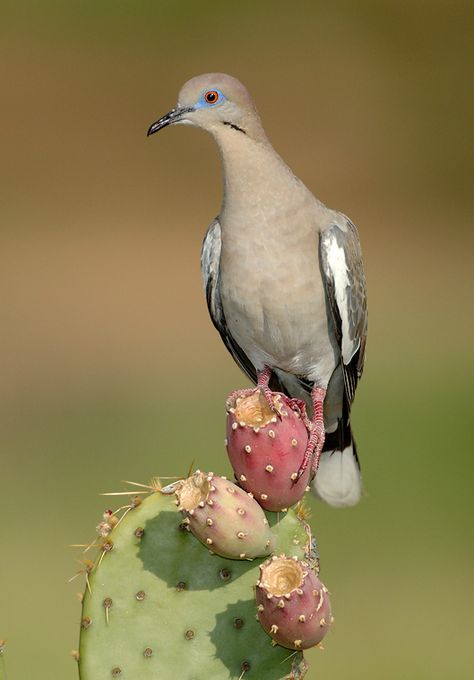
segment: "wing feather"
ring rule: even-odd
[[[356,227],[345,217],[346,221],[341,225],[334,223],[320,234],[320,263],[329,307],[337,339],[340,346],[345,390],[349,405],[353,400],[358,381],[362,374],[365,356],[365,348],[367,332],[367,311],[366,288],[359,237]]]
[[[236,342],[228,330],[219,290],[219,267],[221,247],[221,231],[219,222],[217,217],[209,227],[203,242],[201,253],[201,268],[207,303],[212,322],[219,333],[224,343],[236,362],[253,383],[257,383],[257,374],[253,365],[243,350]]]

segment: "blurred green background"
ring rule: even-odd
[[[0,491],[2,542],[0,566],[0,638],[7,638],[10,679],[74,680],[78,673],[67,652],[77,646],[80,581],[67,584],[80,554],[66,545],[91,541],[101,513],[111,502],[98,493],[123,489],[120,479],[146,481],[153,475],[184,475],[193,459],[203,468],[230,472],[224,449],[224,396],[247,382],[227,354],[209,320],[200,284],[199,251],[205,228],[220,208],[221,180],[218,155],[211,139],[198,131],[178,126],[146,140],[146,127],[174,105],[180,85],[191,76],[211,70],[230,72],[250,87],[274,146],[321,200],[346,212],[358,224],[363,244],[370,296],[370,327],[367,366],[356,401],[354,419],[367,495],[357,508],[339,512],[313,502],[313,525],[322,553],[322,576],[332,591],[336,622],[323,651],[309,651],[310,678],[463,680],[472,677],[473,592],[472,465],[472,186],[472,3],[456,1],[336,0],[331,2],[91,1],[0,1],[0,148],[1,444]]]

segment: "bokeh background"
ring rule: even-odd
[[[68,651],[77,647],[80,581],[69,582],[81,553],[66,546],[91,540],[101,512],[111,503],[98,493],[126,488],[119,480],[148,481],[152,475],[183,475],[194,459],[201,467],[230,472],[224,450],[224,398],[231,389],[247,385],[210,324],[201,288],[198,253],[205,229],[220,207],[221,179],[218,155],[211,139],[197,130],[177,126],[147,140],[146,127],[173,106],[181,83],[197,73],[219,69],[237,76],[251,89],[273,145],[321,200],[348,213],[360,227],[370,295],[370,331],[366,371],[357,396],[354,417],[367,495],[357,508],[339,512],[313,502],[313,525],[322,553],[322,573],[333,594],[336,622],[323,651],[309,651],[310,678],[457,680],[472,677],[473,592],[472,465],[472,166],[472,3],[450,0],[335,0],[331,2],[248,2],[109,0],[75,2],[2,0],[0,7],[0,167],[1,463],[0,637],[8,639],[8,664],[12,680],[74,680],[78,673]]]

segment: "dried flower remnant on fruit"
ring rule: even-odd
[[[236,421],[244,426],[262,428],[272,422],[275,416],[275,412],[269,404],[264,394],[260,389],[256,389],[253,394],[243,397],[237,397],[235,401],[235,407],[234,415]],[[279,411],[280,407],[280,403],[278,399],[274,403],[275,410]]]
[[[206,501],[209,495],[211,487],[210,481],[205,473],[198,470],[196,472],[185,480],[182,480],[181,485],[177,488],[176,493],[180,510],[191,511],[198,507],[200,502]]]

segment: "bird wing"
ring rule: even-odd
[[[213,324],[218,331],[224,343],[238,365],[255,384],[257,381],[257,373],[251,361],[229,332],[227,325],[220,295],[219,278],[219,270],[221,247],[221,228],[217,217],[209,227],[203,242],[201,253],[201,269],[208,308]]]
[[[320,257],[321,269],[329,307],[337,339],[340,347],[345,391],[350,406],[353,400],[358,381],[362,374],[364,362],[367,331],[367,311],[366,288],[359,237],[355,226],[346,216],[341,224],[333,223],[326,229],[320,233]]]

